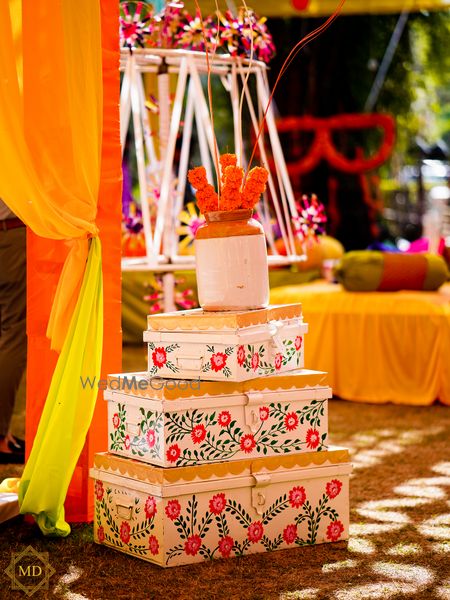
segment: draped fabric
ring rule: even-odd
[[[448,367],[450,352],[450,284],[446,284],[436,292],[403,291],[397,292],[347,292],[339,285],[318,282],[313,284],[281,287],[271,291],[271,303],[301,302],[304,318],[310,327],[305,339],[305,364],[307,368],[328,371],[329,382],[335,394],[343,399],[362,402],[419,405],[429,405],[438,399],[445,404],[450,404],[450,371]]]
[[[61,351],[31,454],[25,468],[20,487],[21,513],[32,513],[45,534],[67,535],[70,529],[64,520],[64,498],[87,432],[95,405],[97,389],[82,389],[79,379],[87,374],[99,376],[102,349],[103,307],[101,247],[95,222],[99,189],[102,130],[102,70],[100,6],[98,0],[41,0],[36,3],[22,2],[21,11],[17,0],[0,2],[0,71],[1,75],[0,116],[0,195],[14,212],[39,236],[67,241],[70,248],[57,289],[48,329],[53,348]]]

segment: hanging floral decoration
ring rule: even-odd
[[[147,9],[142,10],[145,4],[141,2],[121,2],[120,33],[121,45],[132,50],[138,47],[180,48],[195,51],[216,51],[229,54],[234,57],[250,58],[253,49],[253,58],[268,63],[276,53],[272,37],[267,27],[265,17],[260,18],[252,9],[240,7],[235,17],[231,11],[219,12],[203,19],[198,12],[193,16],[184,7],[184,2],[168,2],[162,11],[156,14]]]
[[[138,2],[135,8],[134,13],[130,12],[130,6],[135,4],[131,2],[126,2],[121,4],[121,14],[119,18],[120,28],[120,35],[121,45],[128,48],[131,52],[135,47],[145,47],[146,39],[152,34],[153,30],[152,14],[147,5],[142,2]]]
[[[324,205],[320,202],[315,194],[312,194],[311,198],[303,194],[301,201],[297,203],[298,216],[293,217],[294,233],[303,241],[315,239],[320,235],[325,234],[325,224],[327,220]]]
[[[151,314],[154,314],[164,312],[164,295],[162,275],[154,275],[150,282],[146,283],[145,286],[148,292],[143,299],[149,303],[149,310]],[[175,283],[174,304],[175,302],[176,309],[187,310],[199,307],[195,299],[194,292],[192,288],[180,289],[178,288],[186,283],[184,278],[176,278]]]

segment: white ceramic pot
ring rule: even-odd
[[[237,210],[235,211],[219,211],[206,214],[207,223],[197,231],[195,243],[197,284],[200,306],[205,310],[213,311],[232,310],[247,310],[265,308],[269,301],[269,286],[266,241],[262,226],[251,217],[251,210]]]

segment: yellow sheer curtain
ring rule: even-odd
[[[102,77],[100,0],[42,0],[33,3],[23,0],[20,12],[17,0],[0,1],[0,81],[0,195],[15,213],[37,234],[44,237],[68,240],[71,248],[61,275],[48,328],[54,349],[61,350],[34,444],[21,481],[19,497],[22,513],[33,513],[44,534],[67,535],[71,529],[64,520],[63,502],[92,417],[98,390],[82,389],[80,376],[99,376],[102,347],[103,311],[101,249],[95,222],[99,184],[102,130]],[[21,41],[16,35],[22,30]]]

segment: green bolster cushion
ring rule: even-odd
[[[336,277],[347,291],[381,291],[420,290],[433,291],[438,289],[449,277],[447,266],[442,257],[432,254],[405,254],[363,250],[365,251],[353,251],[345,254],[335,269]]]

